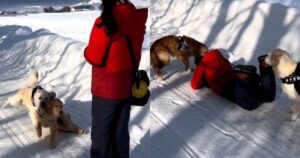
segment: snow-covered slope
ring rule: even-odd
[[[250,112],[242,109],[230,102],[218,96],[206,88],[194,92],[190,87],[190,81],[192,77],[192,72],[183,72],[183,65],[174,59],[163,71],[166,77],[165,83],[153,80],[151,86],[152,91],[151,112],[151,156],[157,158],[164,158],[168,157],[177,158],[251,158],[255,157],[274,158],[294,158],[299,157],[300,135],[300,125],[299,120],[294,123],[289,122],[287,111],[289,104],[288,100],[282,92],[278,81],[276,100],[268,104],[264,104],[259,108]],[[187,35],[207,44],[209,48],[220,48],[226,57],[232,62],[242,64],[253,64],[258,66],[256,57],[273,49],[279,47],[290,52],[294,59],[300,62],[300,10],[288,8],[278,4],[270,4],[252,0],[247,1],[205,0],[201,1],[193,0],[153,0],[151,8],[151,42],[167,34]]]
[[[77,3],[82,2],[82,0],[1,0],[0,3],[0,10],[21,10],[25,8],[27,6],[40,6],[45,7],[54,6],[58,6],[73,5]]]
[[[45,28],[50,31],[54,33],[80,41],[86,43],[88,42],[91,28],[96,18],[101,15],[99,11],[88,11],[84,12],[61,13],[52,14],[50,13],[32,14],[27,15],[29,16],[6,17],[0,17],[0,25],[16,25],[27,26],[33,29],[34,31]]]
[[[91,67],[84,59],[83,52],[95,18],[101,13],[98,12],[82,12],[78,13],[39,14],[22,17],[0,17],[0,105],[11,95],[15,93],[17,89],[22,87],[28,75],[35,70],[39,71],[40,80],[39,84],[47,90],[56,92],[58,97],[65,103],[64,109],[70,113],[73,120],[86,130],[90,131],[90,119],[91,98],[90,87]],[[90,135],[82,136],[71,134],[58,133],[57,148],[54,150],[48,150],[45,138],[47,131],[42,138],[38,138],[35,133],[26,110],[24,107],[10,107],[0,110],[0,157],[78,157],[82,158],[89,157],[90,139]],[[149,105],[143,108],[139,107],[132,107],[130,124],[131,146],[131,157],[135,158],[144,157],[149,157],[150,143],[149,132],[149,118],[147,114],[149,110]],[[144,47],[142,55],[141,68],[149,70],[149,65],[148,48]],[[148,45],[146,40],[144,46]],[[146,39],[148,39],[149,32]]]

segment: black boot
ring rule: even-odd
[[[261,81],[262,95],[263,96],[262,101],[266,102],[270,102],[274,101],[276,94],[276,85],[275,78],[273,70],[271,66],[266,64],[265,61],[265,57],[266,59],[267,55],[263,55],[258,57],[259,65],[259,69],[261,77]]]

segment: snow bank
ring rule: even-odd
[[[244,64],[246,63],[257,64],[256,57],[278,47],[286,50],[291,53],[296,60],[300,60],[299,49],[300,51],[300,34],[299,30],[300,26],[300,14],[299,10],[290,8],[277,4],[272,5],[258,1],[253,0],[247,1],[213,1],[205,0],[201,1],[193,0],[188,0],[184,2],[178,1],[160,0],[162,1],[154,1],[152,7],[152,26],[151,24],[152,41],[164,35],[171,34],[183,34],[191,36],[207,44],[211,48],[220,48],[225,50],[225,52],[230,54],[230,61]]]
[[[33,29],[33,31],[46,28],[48,30],[54,33],[77,40],[82,42],[87,43],[89,39],[90,32],[96,18],[100,15],[100,11],[87,11],[83,12],[61,13],[57,13],[53,14],[51,13],[31,14],[27,16],[7,17],[0,17],[0,25],[14,25],[27,26]]]

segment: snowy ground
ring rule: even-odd
[[[50,91],[55,91],[57,95],[65,104],[64,109],[71,114],[72,119],[82,127],[90,132],[91,117],[90,119],[91,97],[90,88],[91,66],[83,59],[83,51],[88,40],[92,25],[96,17],[101,14],[98,12],[78,12],[76,13],[38,14],[26,16],[14,17],[0,17],[0,106],[4,102],[7,97],[14,94],[16,90],[22,87],[26,78],[32,71],[37,70],[40,76],[40,85]],[[19,108],[11,107],[0,109],[0,157],[69,157],[78,157],[82,158],[89,157],[90,139],[90,134],[83,136],[79,136],[72,134],[58,133],[57,146],[55,150],[48,150],[45,138],[47,131],[42,138],[37,138],[25,108],[20,106]],[[150,151],[149,117],[146,116],[149,110],[149,105],[143,108],[137,107],[132,107],[130,126],[131,144],[131,157],[136,158],[145,157],[149,157]],[[147,33],[143,49],[141,64],[141,68],[149,70],[149,59],[148,55],[149,41],[149,33]]]
[[[208,89],[193,91],[190,87],[190,81],[192,77],[192,72],[184,72],[182,64],[175,60],[162,71],[166,77],[165,83],[159,82],[154,79],[151,85],[152,92],[151,109],[151,156],[157,158],[202,158],[252,158],[256,157],[273,158],[295,158],[300,156],[300,125],[299,120],[294,123],[287,121],[287,110],[289,106],[288,100],[282,92],[278,81],[276,100],[272,103],[264,104],[256,110],[251,112],[242,109],[230,102],[219,97]],[[220,48],[226,57],[233,63],[258,65],[256,59],[260,55],[264,54],[273,49],[279,47],[288,50],[295,60],[300,61],[300,31],[300,10],[288,8],[282,5],[264,3],[252,0],[246,1],[204,0],[200,1],[194,0],[187,0],[183,2],[179,0],[153,0],[151,8],[151,42],[165,35],[171,34],[180,35],[187,35],[207,44],[209,48]]]
[[[278,81],[276,101],[268,104],[264,104],[256,110],[251,112],[246,111],[212,93],[209,89],[203,89],[196,91],[191,90],[189,83],[192,76],[192,72],[183,72],[183,65],[174,60],[164,71],[166,77],[166,83],[160,83],[152,78],[151,87],[152,94],[150,119],[149,116],[149,104],[146,108],[133,107],[130,124],[131,144],[131,158],[147,157],[164,158],[217,158],[221,157],[236,158],[251,158],[255,157],[274,158],[295,158],[300,156],[300,122],[291,123],[287,121],[288,100],[281,90]],[[90,84],[91,67],[83,60],[83,50],[88,40],[91,27],[99,12],[78,12],[78,13],[44,14],[14,17],[0,17],[0,104],[24,84],[24,80],[32,70],[38,70],[42,78],[40,82],[42,86],[49,90],[55,91],[65,104],[65,110],[69,112],[76,123],[90,132],[90,107],[91,103]],[[300,14],[299,10],[288,8],[278,4],[272,5],[253,0],[242,1],[208,0],[152,0],[151,17],[151,41],[168,34],[187,35],[207,44],[211,48],[220,48],[226,57],[232,62],[242,64],[253,64],[257,66],[256,57],[278,47],[285,49],[290,52],[295,60],[300,61]],[[48,150],[45,136],[41,139],[36,137],[25,108],[10,107],[5,109],[0,109],[0,157],[78,157],[82,158],[89,157],[90,135],[80,136],[70,134],[58,133],[58,147],[54,150]],[[149,58],[150,32],[149,27],[144,44],[141,68],[149,70]],[[133,0],[138,6],[149,6],[149,1],[141,0]],[[297,0],[287,0],[285,5],[297,8]],[[277,0],[267,0],[273,2]]]

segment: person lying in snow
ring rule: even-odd
[[[265,64],[264,60],[265,56],[261,56],[258,58],[259,62],[260,76],[256,72],[256,67],[251,65],[242,65],[232,66],[232,64],[222,56],[221,52],[217,49],[210,51],[201,58],[195,59],[195,63],[197,66],[191,81],[191,86],[193,90],[199,89],[203,87],[208,87],[214,92],[223,97],[235,103],[241,107],[247,110],[253,110],[260,106],[263,102],[272,102],[275,98],[276,87],[274,74],[272,69],[270,65]]]

